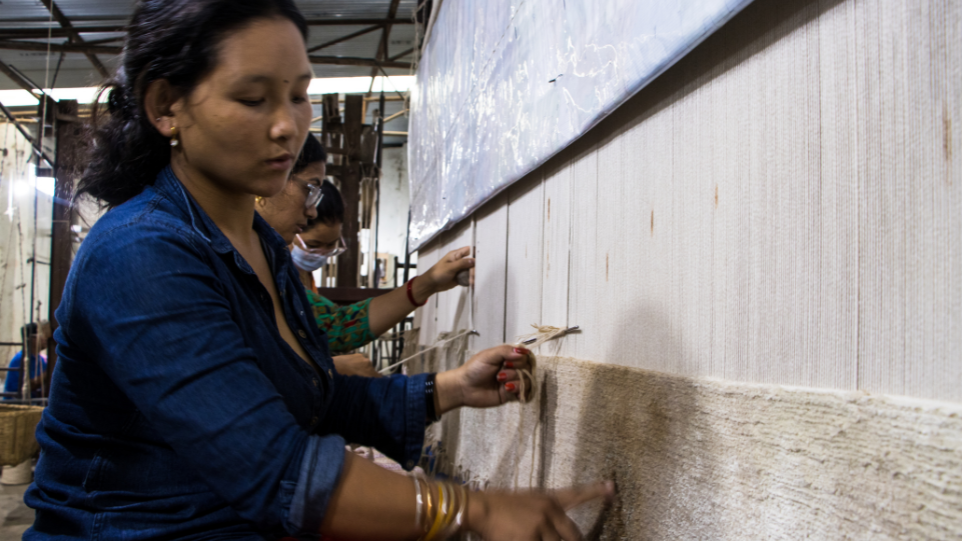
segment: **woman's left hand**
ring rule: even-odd
[[[481,408],[495,407],[512,400],[518,400],[521,386],[519,370],[531,370],[529,357],[530,353],[527,349],[504,345],[482,351],[474,356],[462,366],[454,370],[437,374],[437,381],[439,396],[440,413],[461,406]],[[530,396],[532,382],[526,378],[524,384],[526,395]]]

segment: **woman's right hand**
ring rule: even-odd
[[[475,259],[470,257],[472,250],[468,245],[459,249],[450,252],[443,256],[438,262],[425,272],[423,276],[418,276],[418,282],[423,279],[425,287],[429,288],[428,294],[424,296],[415,295],[416,299],[422,300],[435,293],[449,290],[458,285],[457,276],[461,271],[472,269],[475,265]],[[418,287],[417,280],[414,287]]]
[[[566,511],[597,498],[602,497],[609,501],[613,499],[615,492],[613,483],[611,481],[547,492],[510,492],[490,491],[470,493],[465,529],[479,533],[486,541],[581,541],[582,536],[576,524],[567,516]]]

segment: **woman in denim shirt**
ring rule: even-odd
[[[25,501],[36,510],[36,521],[24,539],[276,539],[284,536],[392,539],[414,539],[426,533],[416,516],[416,484],[344,451],[345,441],[375,446],[410,469],[419,456],[426,421],[459,406],[490,407],[515,397],[509,390],[528,357],[506,346],[483,351],[458,370],[439,374],[374,379],[335,375],[325,340],[312,321],[285,244],[254,211],[254,198],[280,192],[308,131],[311,110],[306,91],[312,75],[305,48],[306,24],[291,0],[153,0],[139,3],[127,31],[122,68],[110,86],[109,117],[95,135],[91,164],[79,189],[112,208],[96,223],[74,261],[57,316],[58,363],[53,378],[50,401],[36,434],[43,451]],[[611,492],[606,484],[553,493],[472,493],[466,501],[463,529],[477,531],[488,539],[579,539],[577,529],[564,513],[565,506]]]

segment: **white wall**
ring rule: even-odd
[[[390,254],[399,258],[399,262],[403,263],[405,256],[409,201],[409,184],[407,170],[407,146],[384,148],[382,158],[382,174],[380,184],[380,219],[378,223],[378,251],[383,254]],[[417,261],[416,254],[412,254],[412,263]],[[398,277],[401,281],[402,273],[398,272]]]
[[[34,163],[28,163],[31,151],[30,145],[11,123],[0,123],[0,206],[3,210],[0,214],[0,342],[11,342],[19,340],[21,326],[30,320],[30,299],[33,271],[30,262],[36,248],[38,262],[34,284],[34,320],[48,318],[50,240],[51,236],[52,198],[48,195],[35,190]],[[20,348],[4,346],[0,348],[0,361],[5,365]],[[34,227],[34,209],[36,195],[36,231]]]
[[[409,201],[409,185],[407,171],[407,146],[386,148],[382,152],[382,173],[380,187],[380,219],[378,235],[379,252],[390,253],[403,258],[405,249]]]

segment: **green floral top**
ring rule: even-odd
[[[371,298],[348,306],[340,306],[310,290],[306,290],[307,298],[311,305],[315,321],[319,328],[327,334],[331,355],[338,355],[363,346],[375,339],[370,329],[368,311]]]

